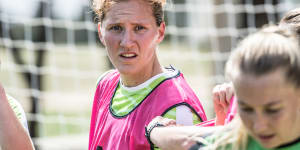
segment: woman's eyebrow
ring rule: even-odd
[[[239,105],[249,105],[246,103],[242,101],[244,100],[239,99],[237,100],[239,101],[237,101]]]
[[[267,106],[272,106],[278,104],[282,102],[281,100],[276,100],[278,101],[275,101],[265,104]]]
[[[264,106],[272,106],[278,104],[282,102],[282,100],[276,100],[278,101],[273,101],[269,103],[264,104]],[[238,101],[239,106],[240,105],[248,106],[248,104],[240,99]]]

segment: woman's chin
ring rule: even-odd
[[[261,141],[260,139],[259,143],[265,148],[270,149],[278,147],[278,146],[281,145],[276,142],[271,140],[269,141]]]
[[[263,147],[269,149],[271,149],[277,147],[277,145],[263,144],[262,145]]]
[[[121,75],[128,76],[135,76],[133,75],[137,74],[139,73],[132,68],[128,68],[122,67],[124,68],[120,67],[122,68],[117,68],[117,69]]]

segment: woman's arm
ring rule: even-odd
[[[1,84],[0,85],[0,143],[2,150],[33,150],[34,148],[31,140],[28,134],[25,129],[17,118],[14,112],[11,108],[9,104],[4,90]]]
[[[150,134],[150,139],[154,145],[158,147],[163,150],[187,150],[193,145],[197,142],[192,138],[196,133],[198,137],[201,133],[204,136],[211,133],[220,127],[209,127],[189,126],[175,126],[171,123],[168,123],[169,119],[164,118],[160,117],[156,117],[148,124],[158,123],[164,125],[172,124],[171,126],[159,127],[154,127]]]

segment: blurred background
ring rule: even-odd
[[[105,51],[98,39],[96,23],[94,21],[94,15],[90,7],[92,1],[86,0],[0,0],[0,52],[1,68],[0,79],[8,94],[16,98],[24,107],[29,123],[30,133],[37,150],[85,150],[88,146],[88,136],[91,110],[97,78],[106,71],[112,68]],[[165,17],[167,24],[166,38],[158,50],[160,62],[165,66],[171,65],[183,72],[185,77],[200,99],[209,118],[214,117],[211,96],[212,88],[215,84],[225,82],[224,73],[224,65],[231,51],[240,39],[255,31],[266,23],[277,23],[285,12],[300,6],[300,0],[172,0],[172,4],[166,5]]]

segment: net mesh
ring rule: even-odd
[[[13,0],[9,1],[0,0],[0,43],[1,81],[8,93],[20,101],[26,111],[30,126],[35,130],[30,130],[37,149],[73,149],[86,149],[88,144],[89,119],[97,78],[111,67],[104,48],[99,42],[97,32],[97,26],[93,18],[93,14],[90,8],[90,2],[82,0]],[[224,64],[230,53],[231,49],[235,47],[238,41],[246,35],[255,31],[265,23],[277,23],[285,12],[299,6],[300,2],[291,0],[184,0],[173,0],[173,5],[166,5],[165,17],[167,25],[166,36],[159,49],[159,58],[164,66],[172,65],[182,71],[186,78],[201,100],[208,115],[212,117],[211,92],[213,85],[224,82]]]

